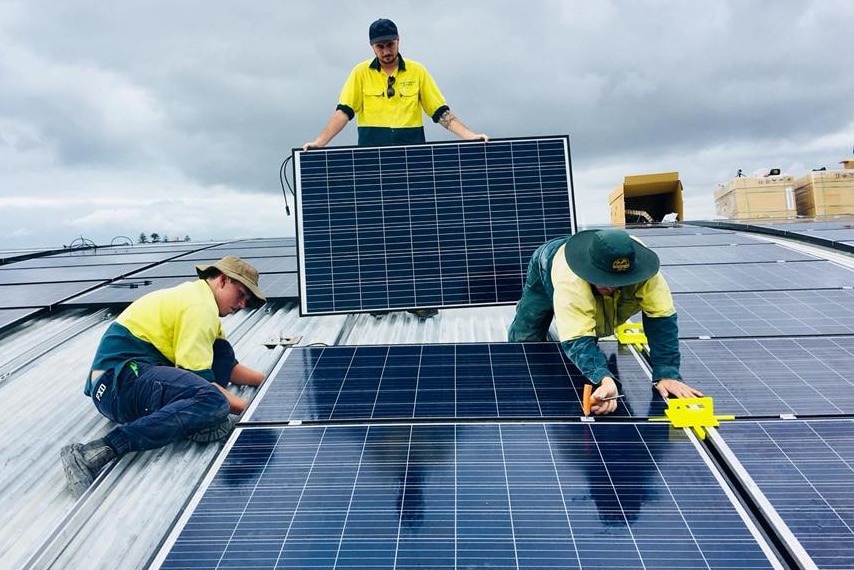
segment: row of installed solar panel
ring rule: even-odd
[[[261,422],[371,420],[537,418],[576,417],[581,416],[580,396],[585,379],[564,356],[558,343],[487,343],[479,344],[296,348],[268,383],[245,417],[246,421]],[[854,336],[820,338],[781,338],[681,341],[683,375],[690,384],[715,398],[717,412],[743,417],[830,414],[854,414]],[[620,415],[643,417],[663,415],[664,401],[658,396],[644,370],[629,352],[617,350],[616,343],[602,343],[614,375],[622,380],[626,397],[620,405]]]
[[[261,274],[260,284],[270,300],[295,299],[297,295],[296,258],[295,238],[270,239],[208,244],[152,244],[133,247],[105,247],[73,253],[61,253],[14,262],[0,266],[0,309],[34,309],[61,306],[124,305],[151,291],[168,287],[196,277],[195,265],[210,264],[227,255],[238,255],[256,266]]]

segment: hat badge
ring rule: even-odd
[[[612,268],[615,272],[619,273],[623,273],[630,270],[631,266],[630,260],[626,257],[620,257],[613,260],[612,264]]]

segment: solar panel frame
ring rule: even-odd
[[[239,428],[213,474],[208,476],[152,564],[154,568],[210,568],[252,563],[263,567],[385,568],[437,567],[588,568],[684,567],[781,568],[767,543],[690,437],[672,437],[669,427],[660,424],[504,423],[429,424]]]
[[[296,213],[301,315],[330,314],[430,307],[486,306],[515,303],[522,288],[528,258],[534,249],[549,239],[573,233],[576,228],[568,136],[493,140],[488,143],[451,141],[399,147],[342,147],[294,152],[294,177],[296,181]]]

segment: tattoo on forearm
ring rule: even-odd
[[[451,122],[457,119],[455,115],[449,110],[446,110],[439,118],[439,124],[446,129],[448,129]]]

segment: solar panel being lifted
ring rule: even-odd
[[[549,138],[425,144],[401,147],[353,147],[294,152],[301,313],[305,315],[396,309],[506,304],[518,301],[531,252],[548,239],[574,233],[575,224],[568,136]]]

